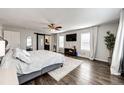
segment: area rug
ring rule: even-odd
[[[63,67],[57,69],[48,73],[51,77],[52,77],[57,81],[59,81],[72,71],[83,63],[81,62],[83,61],[72,58],[68,57],[65,57],[65,61]]]

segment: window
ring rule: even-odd
[[[82,33],[81,36],[81,50],[85,50],[90,51],[90,32],[85,32],[87,33]]]
[[[64,48],[64,36],[59,36],[59,46],[60,48]]]
[[[27,38],[27,47],[31,47],[32,45],[32,38],[33,37],[29,36]]]

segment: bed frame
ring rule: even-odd
[[[40,70],[29,74],[25,74],[20,76],[18,76],[19,83],[20,85],[25,83],[26,82],[27,82],[33,79],[46,73],[50,71],[54,70],[63,66],[63,63],[59,63],[57,64],[51,65],[44,68]]]

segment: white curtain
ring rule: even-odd
[[[92,27],[90,33],[90,42],[91,40],[90,45],[90,60],[94,60],[96,55],[97,44],[98,34],[98,27]]]
[[[124,46],[123,47],[124,43],[124,12],[123,8],[120,15],[120,19],[119,26],[117,33],[115,45],[113,53],[112,61],[111,68],[111,74],[116,75],[120,75],[119,71],[120,63],[122,59],[123,55],[123,50],[122,50]]]

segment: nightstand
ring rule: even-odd
[[[19,84],[18,81],[16,70],[17,69],[11,68],[7,68],[9,69],[0,69],[0,85],[18,85]]]

